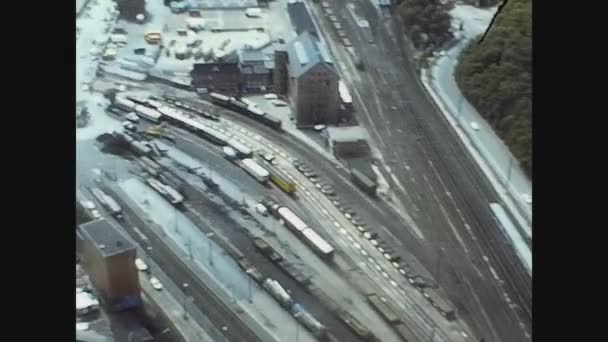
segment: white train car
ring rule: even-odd
[[[301,233],[308,228],[307,224],[303,221],[294,213],[290,209],[286,207],[280,207],[278,211],[279,218],[281,218],[289,229],[295,230],[296,232]]]
[[[167,107],[162,107],[158,110],[166,120],[191,131],[196,134],[201,135],[205,139],[222,146],[225,146],[230,138],[226,135],[213,128],[207,126],[193,118],[186,116],[182,111]]]
[[[243,169],[254,177],[258,182],[263,183],[267,182],[270,176],[270,173],[256,162],[253,159],[247,158],[242,160],[242,165]]]
[[[251,157],[253,152],[251,148],[235,139],[236,138],[232,138],[227,141],[228,145],[234,149],[237,153],[239,157],[243,158],[247,158]]]
[[[136,105],[134,109],[137,115],[145,119],[154,123],[158,123],[162,115],[156,110],[146,107],[142,105]]]
[[[123,109],[127,111],[133,110],[136,106],[134,102],[119,95],[117,95],[114,100],[114,105],[119,108]]]
[[[334,248],[324,239],[319,235],[311,228],[307,228],[302,231],[302,237],[305,242],[316,252],[322,256],[328,258],[332,257],[334,253]]]
[[[342,102],[343,103],[348,105],[352,104],[352,98],[350,93],[345,83],[341,80],[340,79],[338,88],[339,92],[339,95]]]

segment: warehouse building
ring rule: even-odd
[[[136,248],[114,225],[103,219],[100,219],[80,225],[77,234],[82,243],[82,265],[89,275],[92,283],[102,303],[111,311],[121,311],[139,306],[141,302],[138,271],[135,265],[136,253]]]
[[[318,124],[337,124],[339,120],[339,105],[340,99],[338,87],[339,78],[333,62],[325,46],[314,36],[306,31],[287,45],[287,71],[288,75],[287,90],[296,120],[296,127],[301,128],[308,128]],[[275,59],[275,68],[280,68],[279,61]]]
[[[369,155],[370,149],[368,142],[367,133],[359,126],[350,126],[346,127],[327,127],[326,132],[327,144],[336,157],[343,158],[355,158]]]

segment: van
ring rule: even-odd
[[[157,31],[149,31],[145,33],[144,38],[148,44],[156,44],[160,42],[161,40],[161,33]]]
[[[261,203],[258,203],[255,208],[256,208],[256,211],[263,216],[267,216],[268,215],[268,211],[266,207]]]

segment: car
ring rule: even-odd
[[[261,203],[258,203],[256,206],[256,211],[262,215],[262,216],[266,216],[268,215],[268,211],[266,207]]]
[[[330,195],[335,195],[335,191],[331,185],[328,185],[321,187],[321,191],[323,194]]]
[[[270,163],[275,160],[275,156],[269,153],[267,153],[263,155],[263,157],[265,161]]]
[[[312,171],[307,171],[303,172],[303,175],[308,178],[318,176],[318,174],[316,172]]]
[[[133,132],[137,130],[137,128],[132,122],[128,121],[124,121],[122,124],[122,125],[124,129],[129,131],[133,131]]]
[[[348,213],[344,213],[344,215],[347,219],[351,220],[352,218],[352,216]]]
[[[150,279],[150,283],[154,289],[158,290],[159,291],[163,289],[163,286],[159,280],[155,277],[151,277]]]
[[[274,106],[279,107],[283,107],[287,106],[287,103],[281,100],[275,99],[276,100],[271,100],[271,102]]]
[[[471,121],[471,125],[470,123],[472,129],[476,131],[479,131],[480,129],[480,127],[478,123],[474,121],[472,123]]]
[[[312,183],[317,183],[321,181],[319,180],[321,180],[319,176],[315,175],[308,177],[309,179]]]
[[[321,131],[325,129],[326,127],[326,126],[322,124],[317,124],[319,125],[316,125],[312,128],[316,131]]]
[[[135,259],[135,264],[138,270],[143,272],[149,269],[146,263],[142,260],[138,258]]]
[[[297,167],[299,171],[304,172],[302,173],[307,172],[312,172],[312,169],[306,165],[299,165],[301,166]]]
[[[269,93],[264,95],[264,98],[268,100],[277,100],[278,98],[279,97],[275,94],[273,93]]]

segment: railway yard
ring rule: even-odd
[[[142,26],[116,18],[106,1],[93,0],[84,16],[90,26],[78,33],[77,98],[79,107],[86,107],[90,117],[87,126],[77,129],[77,203],[89,221],[102,218],[118,226],[138,249],[138,258],[156,266],[164,293],[183,300],[184,315],[201,326],[214,341],[497,341],[512,342],[531,339],[531,278],[490,217],[490,203],[498,202],[469,157],[452,142],[448,125],[432,114],[420,119],[430,106],[414,81],[402,81],[415,76],[405,66],[404,51],[395,47],[393,22],[370,0],[324,2],[305,1],[323,41],[328,45],[341,78],[340,89],[350,88],[357,122],[370,133],[375,163],[390,190],[376,195],[376,186],[360,171],[352,171],[321,144],[319,132],[296,130],[289,106],[279,105],[274,96],[233,95],[219,91],[197,91],[183,78],[188,59],[174,60],[160,48],[155,63],[120,70],[119,63],[133,51],[145,45]],[[286,14],[287,1],[276,0],[261,8],[261,17],[245,15],[245,9],[203,9],[201,15],[222,38],[206,38],[212,31],[202,33],[202,40],[220,41],[237,31],[228,45],[235,49],[246,44],[264,44],[268,41],[293,39],[296,35]],[[147,1],[153,19],[143,26],[160,28],[172,34],[188,17],[188,13],[174,13],[160,1]],[[125,29],[126,43],[120,46],[117,60],[105,61],[89,51],[117,25]],[[347,12],[356,6],[374,29],[363,29]],[[339,36],[328,20],[328,7],[342,22]],[[373,63],[384,53],[395,71]],[[340,35],[347,35],[353,51],[346,49]],[[399,110],[407,114],[402,124],[396,115]],[[89,24],[99,17],[99,28]],[[379,96],[386,100],[370,106]]]

